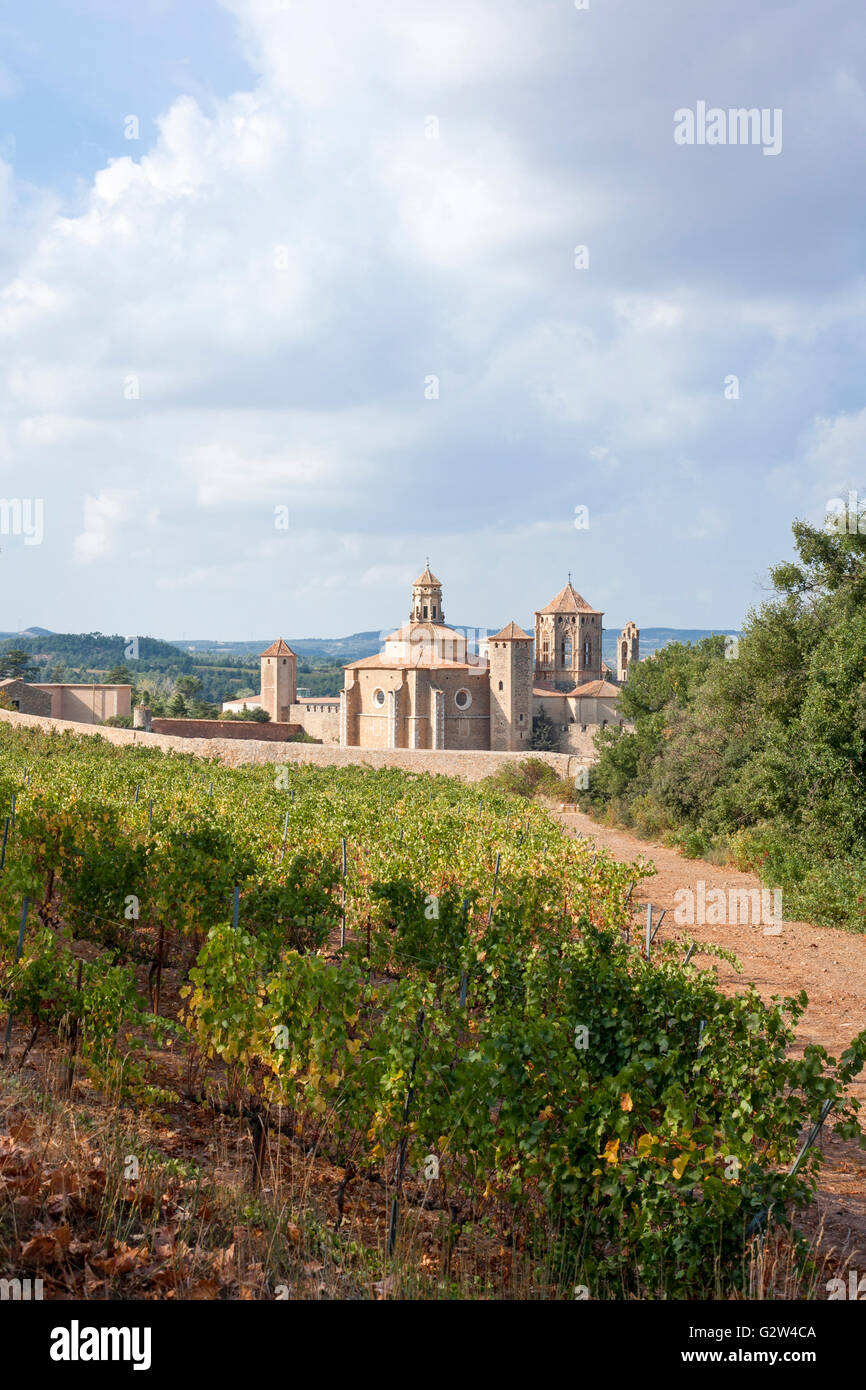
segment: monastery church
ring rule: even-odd
[[[543,715],[553,724],[559,751],[594,758],[593,737],[600,726],[624,723],[618,711],[620,689],[631,663],[639,659],[639,629],[630,621],[621,633],[617,648],[617,682],[602,659],[602,612],[591,608],[569,582],[546,606],[536,611],[534,638],[513,622],[473,645],[464,633],[446,625],[441,584],[428,566],[413,584],[408,621],[385,638],[381,653],[346,665],[345,687],[338,699],[298,700],[296,689],[296,654],[281,638],[261,655],[261,695],[227,703],[223,709],[260,704],[276,722],[296,721],[311,735],[342,746],[375,749],[432,749],[521,752],[530,750],[534,721]]]

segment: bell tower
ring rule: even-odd
[[[632,663],[639,661],[639,630],[633,621],[629,621],[623,629],[618,642],[618,681],[623,684],[627,679],[629,669]]]
[[[429,559],[425,571],[413,582],[410,612],[409,616],[411,622],[426,622],[436,624],[444,624],[444,612],[442,606],[442,584],[429,569]]]
[[[535,614],[535,680],[565,692],[585,683],[601,679],[602,669],[602,612],[591,607],[574,588],[569,574],[569,582],[553,600]]]
[[[283,639],[278,639],[262,653],[260,658],[261,674],[261,701],[273,722],[289,722],[290,708],[296,701],[296,655]]]

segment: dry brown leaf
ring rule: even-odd
[[[32,1196],[26,1195],[15,1196],[13,1203],[13,1211],[16,1222],[24,1222],[30,1219],[38,1209],[38,1205]]]
[[[38,1234],[24,1244],[21,1250],[21,1258],[25,1263],[35,1265],[57,1263],[62,1259],[62,1248],[55,1239],[54,1234]]]
[[[104,1259],[94,1258],[92,1262],[94,1267],[110,1277],[128,1273],[139,1261],[142,1254],[147,1257],[146,1246],[141,1252],[124,1247],[110,1257]]]
[[[2,1182],[2,1186],[6,1193],[14,1197],[20,1196],[37,1197],[41,1191],[43,1184],[41,1175],[35,1171],[32,1175],[28,1176],[9,1178]]]
[[[196,1281],[189,1289],[185,1296],[190,1300],[200,1301],[217,1299],[221,1291],[221,1286],[219,1282],[213,1279],[202,1278]]]
[[[169,1259],[174,1252],[176,1233],[176,1229],[163,1227],[156,1230],[153,1243],[153,1255],[155,1259]]]
[[[222,1282],[229,1282],[236,1277],[236,1271],[234,1267],[235,1253],[234,1241],[227,1249],[216,1252],[212,1261],[213,1271]]]

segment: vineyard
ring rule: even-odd
[[[719,992],[710,962],[658,937],[650,950],[634,927],[629,887],[649,866],[624,865],[561,833],[542,805],[484,786],[387,770],[250,767],[232,771],[214,762],[0,725],[0,1013],[6,1014],[4,1104],[20,1126],[29,1106],[44,1116],[94,1106],[102,1133],[120,1136],[99,1154],[98,1221],[103,1253],[80,1268],[102,1268],[139,1244],[161,1275],[137,1296],[190,1295],[158,1233],[172,1217],[171,1252],[220,1242],[216,1162],[206,1146],[173,1174],[143,1135],[152,1123],[192,1111],[239,1137],[246,1166],[240,1224],[263,1234],[254,1297],[302,1287],[301,1264],[338,1270],[346,1296],[367,1296],[399,1272],[411,1296],[515,1296],[505,1276],[466,1283],[467,1247],[508,1251],[507,1268],[539,1281],[546,1297],[708,1297],[748,1292],[755,1245],[809,1202],[821,1153],[799,1146],[823,1112],[846,1139],[860,1134],[855,1105],[844,1093],[866,1058],[866,1033],[852,1040],[837,1062],[818,1047],[790,1050],[805,996],[764,1005],[751,987],[730,998]],[[72,1284],[94,1206],[76,1180],[77,1202],[55,1203],[32,1164],[7,1164],[0,1147],[0,1262],[10,1273],[34,1271],[26,1253],[45,1249]],[[327,1224],[316,1218],[297,1178],[299,1161],[328,1163],[338,1215]],[[353,1197],[365,1185],[381,1194],[361,1243],[350,1220]],[[419,1211],[429,1218],[423,1256],[414,1245]],[[218,1280],[209,1296],[239,1296]]]

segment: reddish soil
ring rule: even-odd
[[[717,972],[721,989],[734,993],[751,981],[765,1001],[806,991],[810,1001],[796,1031],[799,1044],[821,1044],[836,1058],[866,1023],[866,936],[795,921],[783,921],[781,935],[766,935],[761,925],[698,925],[679,928],[674,921],[675,892],[686,887],[694,890],[701,879],[709,889],[761,888],[756,876],[683,856],[676,851],[638,839],[628,832],[600,825],[582,812],[567,813],[558,816],[568,833],[588,837],[618,860],[631,862],[641,854],[654,861],[658,874],[635,883],[633,901],[669,909],[655,941],[691,938],[718,944],[734,952],[744,969],[739,976],[728,963],[697,956],[696,962]],[[823,1252],[861,1272],[866,1272],[866,1151],[839,1139],[827,1129],[819,1143],[825,1157],[813,1210],[798,1223]],[[861,1073],[851,1092],[862,1105],[866,1099],[866,1073]]]

